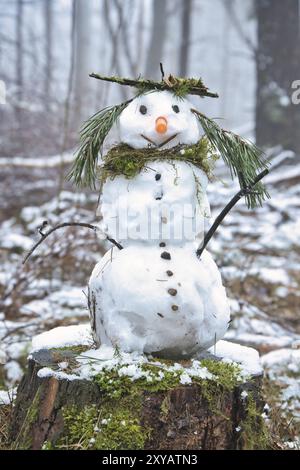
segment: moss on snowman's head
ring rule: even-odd
[[[98,157],[102,149],[103,143],[114,124],[118,124],[119,138],[120,144],[125,144],[133,149],[146,150],[150,148],[157,152],[157,158],[152,159],[159,159],[162,150],[170,149],[181,145],[196,146],[205,133],[213,152],[219,153],[229,167],[232,177],[238,177],[241,188],[250,186],[256,178],[259,172],[267,168],[268,163],[262,151],[252,143],[231,132],[224,130],[213,120],[196,110],[186,97],[190,94],[205,97],[219,97],[214,93],[210,92],[200,79],[179,78],[170,76],[158,82],[140,78],[136,80],[116,77],[104,77],[91,73],[92,77],[122,85],[136,87],[136,93],[135,97],[118,105],[106,108],[93,115],[84,125],[80,134],[81,143],[69,176],[78,186],[85,186],[95,187],[97,176]],[[253,192],[246,194],[248,207],[254,207],[261,204],[268,194],[262,183],[257,183]],[[139,152],[133,152],[133,157],[138,158]]]

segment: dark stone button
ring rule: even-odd
[[[173,288],[169,288],[171,289],[168,289],[168,293],[172,296],[176,296],[177,294],[177,290]]]
[[[166,252],[164,252],[161,254],[161,258],[168,260],[172,259],[171,258],[171,257],[170,253]]]
[[[166,247],[166,243],[164,242],[162,242],[158,245],[161,247]]]
[[[172,307],[171,307],[173,311],[178,311],[179,307],[176,305],[172,305]]]
[[[157,173],[155,176],[155,180],[158,181],[161,179],[161,174]]]
[[[173,276],[173,272],[169,270],[167,270],[166,273],[169,277]]]

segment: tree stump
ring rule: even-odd
[[[28,369],[19,386],[15,405],[11,430],[11,439],[15,449],[127,449],[177,449],[260,449],[268,447],[268,438],[262,417],[263,403],[261,396],[261,387],[262,375],[248,378],[243,382],[236,383],[234,378],[229,375],[234,369],[234,364],[227,364],[212,356],[203,360],[209,371],[213,369],[215,373],[214,379],[201,379],[183,384],[166,372],[161,383],[145,385],[126,376],[100,375],[87,379],[77,378],[69,371],[56,374],[60,363],[75,365],[80,352],[77,347],[56,349],[43,349],[32,354],[29,359]],[[189,361],[185,361],[187,367]]]

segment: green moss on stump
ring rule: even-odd
[[[151,430],[141,425],[140,421],[140,417],[142,402],[142,394],[132,394],[117,400],[106,400],[100,405],[99,409],[95,405],[87,406],[82,410],[75,406],[63,408],[64,428],[64,434],[54,446],[55,449],[85,449],[134,450],[143,449],[146,441],[150,435]]]
[[[157,419],[168,427],[170,422],[175,427],[173,393],[182,388],[188,388],[190,385],[182,385],[180,381],[184,369],[180,368],[169,370],[165,368],[175,364],[171,361],[159,360],[160,364],[155,362],[140,364],[142,375],[135,380],[124,374],[124,363],[111,369],[104,369],[92,379],[100,392],[98,403],[83,404],[74,402],[57,409],[63,421],[63,429],[57,434],[43,443],[43,450],[59,449],[105,449],[110,450],[145,449],[157,431],[154,424]],[[192,384],[198,395],[197,402],[209,416],[219,416],[228,422],[228,432],[235,434],[235,426],[242,428],[236,440],[241,449],[261,449],[268,448],[269,438],[259,405],[250,392],[242,407],[242,413],[237,420],[232,419],[230,409],[234,394],[239,390],[244,381],[241,375],[241,368],[236,364],[206,359],[201,361],[200,365],[212,374],[212,378],[193,377]],[[27,449],[32,446],[31,429],[38,422],[41,384],[28,411],[16,441],[16,448]],[[151,406],[147,408],[148,399],[157,406],[153,419]],[[182,366],[190,367],[190,361],[183,361]]]
[[[147,440],[151,437],[151,429],[141,424],[141,418],[144,393],[155,394],[174,389],[180,386],[180,378],[182,370],[168,371],[156,365],[146,363],[141,366],[142,370],[147,373],[147,377],[141,377],[134,381],[128,376],[118,374],[119,367],[103,371],[93,378],[103,394],[103,400],[98,406],[86,406],[82,411],[75,406],[63,408],[64,428],[64,434],[53,448],[104,449],[143,449]],[[212,379],[193,378],[193,383],[199,386],[199,394],[202,395],[212,413],[221,414],[220,410],[222,401],[225,395],[234,390],[241,383],[240,366],[207,359],[200,362],[201,366],[206,368],[213,375]],[[260,413],[256,408],[255,400],[251,400],[247,406],[246,415],[243,428],[243,436],[247,436],[252,434],[252,438],[247,438],[247,446],[255,448],[264,440],[265,431],[261,431],[260,423],[257,427],[257,420]],[[169,394],[163,400],[160,407],[161,413],[161,420],[167,422],[170,411],[170,405]],[[229,416],[223,416],[229,421]]]
[[[243,450],[264,450],[271,449],[272,447],[270,432],[267,427],[262,415],[262,411],[258,409],[256,400],[254,398],[253,393],[249,392],[247,397],[245,407],[245,416],[241,424],[241,432],[239,441],[242,443]]]

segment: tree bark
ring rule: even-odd
[[[181,22],[182,26],[181,37],[180,58],[179,69],[179,76],[183,77],[187,76],[188,70],[189,54],[191,35],[191,21],[193,4],[193,0],[184,0],[181,7],[182,9],[182,18]]]
[[[258,26],[258,43],[256,55],[257,65],[256,119],[256,141],[259,146],[270,146],[281,145],[285,148],[293,150],[300,153],[300,136],[298,130],[300,126],[300,112],[299,107],[291,102],[292,88],[292,82],[300,78],[300,64],[299,43],[300,39],[299,18],[299,0],[256,0],[256,11]]]
[[[145,77],[149,78],[156,79],[160,77],[160,72],[159,65],[163,60],[163,52],[166,34],[167,22],[167,2],[159,0],[153,0],[153,13],[152,28],[151,37],[148,50],[148,54],[145,73]]]
[[[75,10],[75,59],[74,82],[74,94],[75,104],[76,122],[78,126],[87,117],[86,113],[89,108],[91,97],[91,84],[89,78],[89,74],[91,71],[91,31],[92,9],[92,2],[84,0],[76,0],[73,7]]]
[[[23,31],[24,9],[24,5],[23,0],[17,0],[16,23],[16,70],[15,68],[16,79],[17,93],[16,93],[18,101],[22,101],[23,97],[23,88],[24,84],[23,75],[24,68],[23,59]],[[15,108],[17,121],[20,127],[21,126],[22,116],[22,107],[17,104]]]
[[[51,86],[53,74],[52,72],[53,66],[52,62],[53,34],[53,5],[52,0],[44,0],[44,10],[45,32],[45,86],[44,90],[45,96],[45,107],[48,112],[49,108],[51,99]]]
[[[164,449],[188,450],[193,449],[240,449],[249,448],[248,438],[240,431],[250,423],[252,427],[250,431],[255,435],[259,435],[262,421],[261,415],[263,404],[261,397],[261,376],[257,376],[230,390],[221,390],[220,395],[213,397],[217,409],[213,409],[201,385],[197,384],[185,385],[178,385],[168,390],[153,392],[143,389],[139,417],[141,429],[151,429],[142,448],[155,450]],[[11,438],[15,449],[41,449],[46,442],[54,446],[64,431],[64,408],[75,405],[80,411],[93,404],[100,414],[105,402],[104,390],[95,381],[58,379],[54,376],[50,377],[38,377],[38,371],[43,367],[59,363],[62,359],[70,361],[75,354],[69,350],[41,350],[31,356],[27,372],[19,385],[11,429]],[[249,421],[249,411],[245,397],[242,391],[252,397],[257,411],[254,421]],[[128,443],[124,443],[121,438],[117,448],[128,449]],[[86,430],[82,429],[83,436]]]

